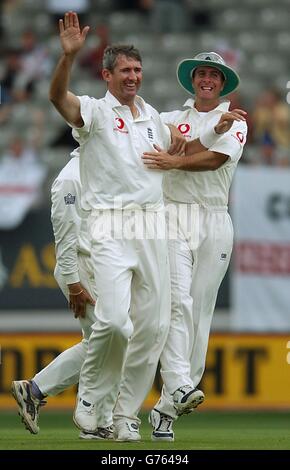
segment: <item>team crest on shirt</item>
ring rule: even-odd
[[[64,195],[64,200],[66,205],[70,205],[75,204],[75,199],[77,198],[70,193],[68,193],[65,197]]]
[[[121,118],[115,118],[115,127],[113,129],[114,131],[118,131],[119,132],[128,134],[128,130],[125,129],[125,123],[123,119]]]
[[[185,138],[191,138],[191,134],[189,134],[189,132],[191,129],[191,128],[190,124],[186,123],[180,123],[177,127],[178,129]]]

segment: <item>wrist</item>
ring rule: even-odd
[[[81,289],[82,291],[82,286],[80,282],[75,282],[77,283],[68,284],[67,286],[70,294],[71,293],[75,293],[80,291]]]
[[[220,136],[221,135],[216,132],[216,126],[213,128],[207,129],[201,134],[199,138],[200,142],[204,147],[208,149],[214,145]]]

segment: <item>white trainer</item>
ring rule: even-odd
[[[98,427],[97,424],[97,419],[96,408],[95,404],[92,404],[87,402],[81,398],[79,398],[74,412],[73,419],[74,423],[80,430],[88,433],[92,433],[96,432]]]
[[[38,399],[33,395],[30,382],[26,380],[21,380],[19,381],[13,381],[12,383],[11,392],[18,405],[18,413],[22,420],[27,430],[28,430],[33,434],[37,434],[39,431],[38,421],[39,415],[39,408],[45,405],[46,401]]]
[[[119,420],[115,422],[114,423],[114,436],[116,441],[125,442],[136,442],[141,441],[141,436],[139,432],[139,425],[135,422],[124,420]]]
[[[86,440],[94,440],[92,439],[101,440],[113,440],[114,438],[114,428],[112,424],[111,426],[103,427],[98,427],[96,431],[93,433],[89,433],[85,431],[81,431],[79,435],[79,438]]]
[[[171,416],[162,413],[155,409],[152,409],[148,417],[149,423],[152,425],[153,429],[151,436],[151,441],[167,441],[171,442],[174,441],[174,433],[172,427],[174,420]]]
[[[205,397],[204,393],[200,390],[192,387],[188,385],[184,385],[176,390],[173,394],[173,400],[175,408],[177,412],[178,416],[189,413],[204,401]]]

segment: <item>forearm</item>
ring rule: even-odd
[[[209,151],[203,151],[192,155],[188,155],[181,157],[179,157],[176,165],[176,169],[186,171],[213,171],[217,169],[226,162],[229,156],[220,153]]]
[[[202,145],[199,139],[200,138],[196,139],[195,139],[186,143],[185,150],[185,155],[188,156],[194,154],[198,154],[196,153],[202,152],[207,150],[207,148]]]
[[[70,80],[71,71],[74,60],[75,55],[67,55],[63,54],[60,59],[56,67],[51,81],[49,93],[49,98],[54,104],[56,103],[63,102],[67,97]]]
[[[80,104],[78,98],[73,93],[69,92],[69,88],[72,65],[73,65],[75,55],[71,54],[67,55],[63,54],[57,65],[52,78],[49,93],[49,98],[58,111],[64,118],[64,119],[77,127],[80,127],[84,124],[80,114]]]

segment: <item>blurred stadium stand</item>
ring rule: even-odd
[[[231,54],[241,77],[239,97],[242,107],[251,111],[258,95],[266,87],[277,86],[283,97],[287,94],[286,85],[289,79],[290,61],[289,49],[290,45],[290,0],[279,0],[274,4],[272,0],[239,0],[237,8],[233,0],[203,0],[202,4],[210,16],[210,27],[202,28],[189,23],[187,30],[182,33],[153,34],[150,29],[149,14],[145,15],[137,9],[123,10],[119,8],[120,2],[112,0],[91,0],[87,20],[91,28],[86,47],[94,46],[96,40],[93,33],[97,25],[104,24],[108,25],[112,42],[134,43],[141,51],[144,64],[144,76],[141,95],[159,110],[164,111],[180,108],[187,97],[176,82],[176,65],[181,59],[191,57],[203,50],[215,50]],[[45,117],[45,126],[41,151],[41,158],[48,168],[48,176],[44,188],[45,214],[49,217],[48,209],[50,205],[49,187],[54,177],[67,161],[71,147],[66,145],[52,147],[52,142],[57,139],[63,128],[63,121],[49,102],[47,97],[50,75],[38,80],[28,101],[13,103],[10,115],[2,120],[0,138],[0,156],[6,147],[11,134],[27,135],[29,131],[27,120],[32,108],[41,110]],[[5,69],[5,51],[15,48],[19,48],[21,35],[25,30],[33,30],[37,36],[40,43],[48,49],[48,54],[55,65],[60,53],[60,47],[57,32],[45,7],[45,3],[33,0],[4,1],[2,8],[2,43],[0,61],[0,77]],[[90,76],[88,71],[76,64],[72,76],[71,89],[77,94],[86,94],[100,98],[105,92],[104,83]],[[225,309],[215,321],[217,327],[227,328],[227,310],[229,306],[229,285],[227,276],[220,293],[218,306]],[[257,149],[249,144],[245,151],[245,161],[248,153],[251,160]],[[188,2],[193,9],[196,2]]]

